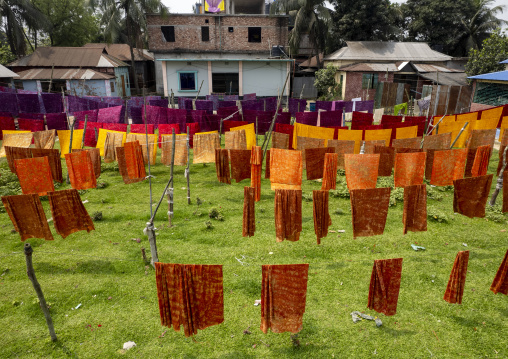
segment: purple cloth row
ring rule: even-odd
[[[124,116],[125,110],[124,106],[113,106],[115,107],[104,108],[92,110],[83,111],[79,111],[74,113],[74,117],[76,121],[84,121],[87,114],[88,116],[88,121],[92,122],[111,123],[124,123]]]
[[[304,99],[299,99],[289,98],[289,101],[288,106],[289,112],[293,117],[296,116],[297,111],[298,112],[304,112],[306,108],[307,101]]]
[[[257,117],[258,128],[257,132],[262,135],[269,130],[272,121],[276,111],[252,111],[246,110],[243,114],[243,120],[249,123],[256,123],[256,119]],[[285,124],[289,125],[291,120],[291,116],[289,112],[279,112],[275,122],[277,124]]]

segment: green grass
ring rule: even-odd
[[[385,358],[468,357],[508,357],[508,297],[489,292],[490,285],[508,247],[506,215],[498,223],[485,219],[472,219],[452,213],[453,189],[432,191],[439,200],[428,199],[428,209],[447,217],[448,222],[428,221],[428,232],[402,234],[402,202],[390,208],[385,233],[376,237],[353,238],[349,199],[330,196],[331,230],[345,230],[345,233],[331,233],[317,246],[313,228],[312,202],[303,201],[303,230],[300,241],[276,243],[273,213],[273,196],[269,181],[263,178],[261,202],[256,203],[256,235],[250,238],[242,238],[243,187],[251,184],[248,180],[228,185],[217,183],[214,165],[191,165],[191,205],[187,205],[184,167],[175,167],[175,214],[172,228],[168,228],[167,203],[164,199],[155,220],[159,258],[162,262],[224,265],[224,323],[199,332],[194,340],[160,324],[154,270],[145,266],[141,256],[142,246],[149,253],[149,244],[143,230],[150,215],[148,181],[125,186],[114,164],[103,164],[99,182],[107,182],[107,188],[89,190],[81,196],[89,213],[102,211],[104,219],[95,223],[95,231],[74,233],[64,240],[54,232],[55,242],[31,239],[35,272],[49,304],[59,342],[52,343],[32,286],[27,277],[22,243],[5,212],[0,214],[0,322],[1,329],[0,358],[39,357],[246,358],[268,358],[381,357]],[[261,264],[286,264],[291,263],[310,263],[306,310],[299,338],[301,347],[293,347],[289,334],[263,334],[260,330],[260,308],[253,305],[261,295]],[[368,320],[354,325],[349,314],[355,310],[377,315],[366,307],[371,272],[374,259],[404,257],[402,279],[397,314],[390,317],[380,315],[384,325],[378,328]],[[456,253],[461,250],[470,250],[468,273],[462,305],[452,305],[442,300]],[[157,202],[169,177],[169,168],[158,164],[152,167],[153,203]],[[212,220],[214,229],[205,229],[209,210],[214,207],[222,210],[224,221]],[[5,191],[10,174],[3,159],[0,163],[0,190]],[[322,186],[318,181],[303,181],[304,195]],[[134,341],[138,346],[124,353],[119,351],[126,341]],[[493,173],[497,165],[497,151],[492,158],[488,173]],[[426,251],[416,252],[409,246],[413,243],[426,247]],[[42,202],[49,219],[48,200]],[[205,202],[197,208],[197,196]],[[242,334],[248,327],[252,335]],[[58,189],[71,188],[66,183]]]

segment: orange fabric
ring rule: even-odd
[[[389,316],[395,315],[396,311],[400,287],[403,258],[397,258],[395,259],[375,260],[371,276],[368,301],[368,308]]]
[[[363,130],[345,130],[339,129],[338,132],[338,140],[349,141],[353,141],[355,142],[354,153],[359,155],[360,151],[361,145],[363,138]]]
[[[58,149],[41,149],[31,148],[32,158],[41,157],[47,157],[50,165],[52,177],[53,181],[58,181],[56,182],[62,183],[63,181],[61,161],[60,155]]]
[[[5,146],[4,148],[7,162],[10,170],[12,173],[16,173],[14,162],[15,160],[22,159],[32,158],[32,153],[30,148]]]
[[[326,190],[335,189],[336,187],[337,168],[339,155],[336,153],[326,153],[325,155],[324,166],[322,186],[321,190]]]
[[[423,145],[423,149],[425,150],[429,149],[442,150],[446,150],[450,148],[452,139],[451,136],[451,131],[450,133],[446,133],[437,135],[425,136],[424,138]]]
[[[272,148],[289,149],[289,134],[282,133],[273,131],[275,132],[272,132]]]
[[[276,234],[276,238],[277,242],[281,242],[285,240],[294,241],[298,241],[302,230],[302,190],[280,189],[275,189],[275,207],[274,211]]]
[[[144,180],[144,177],[136,178],[130,178],[128,173],[126,159],[125,151],[126,151],[125,147],[116,147],[116,154],[119,172],[122,177],[124,184],[128,184],[140,182]],[[136,153],[135,152],[136,158],[139,154],[139,161],[144,165],[143,157],[141,148],[139,148],[140,154]]]
[[[463,295],[467,272],[468,263],[469,255],[469,251],[459,251],[455,259],[454,263],[445,294],[443,299],[448,302],[453,304],[456,303],[461,304]]]
[[[471,172],[473,177],[483,176],[487,174],[487,171],[490,159],[491,153],[491,147],[487,145],[488,146],[481,146],[477,148],[475,157]]]
[[[278,188],[293,189],[301,189],[303,168],[302,153],[299,151],[285,150],[272,148],[270,152],[270,173],[271,189],[274,190]]]
[[[335,149],[332,147],[328,147],[324,148],[310,148],[305,150],[304,152],[306,167],[306,176],[307,180],[313,180],[323,178],[325,157],[326,153],[334,153]]]
[[[85,189],[96,188],[97,184],[93,165],[89,151],[81,151],[68,154],[70,153],[65,154],[65,158],[69,176],[72,187],[79,190]]]
[[[78,231],[85,230],[88,232],[95,229],[92,221],[82,202],[79,194],[76,189],[71,189],[67,190],[62,190],[48,193],[48,197],[55,228],[58,234],[65,238],[69,235]]]
[[[403,233],[405,234],[409,231],[416,232],[427,231],[427,193],[425,184],[418,185],[413,185],[404,187],[404,197],[403,220]]]
[[[383,176],[388,177],[392,175],[392,170],[394,166],[395,158],[395,148],[391,147],[381,146],[375,146],[374,153],[380,155],[380,161],[378,171],[378,176]]]
[[[403,187],[422,184],[425,172],[426,152],[417,152],[415,153],[396,153],[395,157],[394,174],[394,183],[395,187]]]
[[[326,237],[328,233],[328,227],[332,224],[330,215],[329,214],[329,192],[326,190],[313,190],[313,210],[314,228],[317,239],[318,246],[321,242],[321,238]]]
[[[125,163],[128,177],[133,180],[136,179],[144,179],[146,176],[146,171],[144,163],[142,150],[141,146],[138,141],[124,143],[126,144],[124,146],[125,150],[124,153],[125,159]]]
[[[391,135],[392,129],[383,129],[379,130],[365,130],[365,137],[364,135],[365,141],[381,140],[385,140],[385,146],[389,146],[390,145]]]
[[[430,184],[437,186],[446,186],[453,185],[454,180],[463,178],[464,176],[465,165],[467,157],[467,149],[457,149],[453,150],[434,151],[434,155]]]
[[[158,138],[156,134],[133,134],[131,133],[127,135],[126,142],[131,142],[138,141],[142,149],[144,162],[146,165],[150,159],[150,165],[155,165],[157,153],[157,148],[158,148],[157,144]],[[147,135],[148,137],[148,147],[147,144]],[[149,159],[148,156],[148,151],[149,153]]]
[[[418,137],[414,136],[413,138],[406,138],[394,139],[392,142],[392,147],[395,148],[403,148],[420,149],[421,145],[422,137]]]
[[[245,237],[249,236],[253,236],[255,232],[255,188],[246,186],[244,189],[244,202],[243,211],[242,232],[242,236]]]
[[[337,167],[341,169],[344,169],[344,154],[354,154],[355,148],[355,141],[335,140],[329,140],[328,143],[328,147],[334,147],[335,149],[335,153],[338,154],[338,158]]]
[[[30,194],[37,193],[41,196],[45,196],[48,192],[54,191],[54,186],[48,157],[39,157],[37,158],[20,159],[14,161],[17,174],[23,194]]]
[[[498,270],[491,286],[490,290],[496,294],[500,293],[508,295],[508,251],[507,251],[501,264]]]
[[[386,143],[385,140],[374,140],[370,141],[365,141],[364,144],[364,154],[374,154],[375,152],[375,147],[378,146],[382,146],[386,147]]]
[[[478,147],[487,145],[493,147],[495,142],[496,133],[496,129],[488,129],[484,130],[472,130],[468,143],[468,147],[476,149]]]
[[[230,172],[229,165],[229,157],[227,149],[215,149],[215,158],[216,172],[219,182],[224,183],[231,184]],[[235,131],[238,132],[240,131]]]
[[[72,150],[73,154],[75,152],[86,151],[90,153],[91,158],[94,169],[94,171],[96,179],[100,177],[101,171],[101,162],[100,149],[98,148],[90,148],[86,149],[74,149]],[[60,159],[58,157],[58,163],[60,163]],[[34,156],[35,158],[35,153]]]
[[[251,150],[229,150],[229,156],[231,168],[231,178],[234,179],[237,183],[245,179],[251,179],[251,169],[252,165],[250,164],[251,154]],[[267,160],[269,155],[269,151],[267,151]]]
[[[380,154],[373,154],[353,155],[345,154],[345,166],[347,186],[350,191],[356,189],[375,188],[377,183],[378,171],[380,158]]]
[[[260,146],[252,146],[250,164],[251,162],[251,187],[255,187],[255,200],[256,202],[260,201],[261,195],[261,183],[262,161],[263,153]]]
[[[417,137],[418,127],[419,126],[412,126],[410,127],[396,128],[396,139],[400,139],[413,138]]]
[[[390,197],[391,188],[386,188],[350,189],[350,198],[352,215],[353,231],[353,237],[381,235],[383,234],[386,223]]]
[[[215,163],[215,150],[220,148],[220,139],[218,133],[204,133],[202,134],[195,134],[193,137],[194,144],[193,151],[193,164],[202,163]]]
[[[471,218],[477,217],[481,218],[485,217],[485,210],[492,182],[493,174],[483,176],[453,180],[454,188],[454,194],[453,209],[455,213],[459,213]]]
[[[241,149],[246,150],[247,148],[246,131],[242,129],[242,130],[233,131],[229,131],[225,133],[225,148],[228,149]]]

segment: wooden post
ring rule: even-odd
[[[154,263],[159,261],[158,256],[156,242],[155,228],[152,221],[148,222],[147,221],[147,225],[145,229],[145,233],[147,234],[149,240],[151,255],[151,260],[150,262],[153,268],[154,266],[155,268]]]
[[[175,108],[174,97],[174,93],[172,89],[171,90],[171,94],[170,98],[171,108],[173,109]]]
[[[37,295],[39,300],[39,304],[42,310],[45,317],[52,341],[57,341],[57,337],[54,328],[51,316],[40,285],[36,277],[33,266],[32,261],[32,256],[33,250],[30,243],[25,243],[24,247],[24,251],[26,260],[27,270],[27,274],[32,284]]]
[[[501,189],[503,189],[503,182],[504,172],[506,168],[507,164],[507,162],[508,146],[506,146],[503,152],[503,163],[500,174],[499,175],[497,181],[496,187],[494,192],[489,203],[490,206],[494,206],[498,195]],[[504,191],[508,190],[508,189],[504,189]]]
[[[85,115],[85,120],[83,134],[82,140],[82,144],[81,148],[84,148],[85,144],[84,146],[86,131],[87,127],[88,115]]]
[[[187,182],[187,201],[189,205],[191,204],[190,191],[190,129],[191,128],[187,127],[187,165],[185,171],[185,175]]]
[[[195,100],[197,100],[199,95],[204,82],[204,80],[202,80],[200,87],[197,94],[195,98]]]
[[[300,92],[300,97],[298,98],[302,99],[303,97],[304,90],[305,86],[305,82],[302,87],[301,94]]]
[[[168,216],[169,226],[172,227],[173,209],[173,201],[174,185],[172,180],[171,185],[171,187],[167,190],[168,210]],[[175,130],[173,127],[172,132],[172,151],[171,158],[170,173],[170,177],[173,178],[174,165],[176,138]]]
[[[146,98],[144,93],[143,92],[144,104],[144,111],[143,115],[145,127],[145,134],[146,142],[147,154],[148,170],[149,174],[148,175],[150,196],[149,194],[150,200],[150,210],[151,216],[153,215],[152,202],[152,187],[151,178],[152,178],[151,174],[150,153],[150,148],[148,138],[148,134],[146,114]],[[155,235],[154,233],[154,237],[155,239]]]
[[[51,93],[52,84],[53,76],[54,67],[54,63],[53,62],[51,72],[50,81],[48,89],[48,93]]]

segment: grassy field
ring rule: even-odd
[[[64,239],[56,234],[53,242],[36,239],[27,240],[34,248],[33,262],[36,274],[49,304],[59,342],[51,343],[45,321],[26,271],[23,244],[4,210],[0,215],[0,322],[1,329],[0,358],[74,357],[79,358],[115,357],[170,358],[303,358],[358,357],[401,358],[508,357],[508,297],[491,293],[489,287],[508,247],[506,217],[491,211],[485,219],[472,219],[452,213],[453,189],[429,189],[428,210],[432,215],[427,232],[402,234],[402,204],[399,189],[393,194],[398,203],[390,208],[385,233],[376,237],[353,238],[349,200],[345,194],[345,176],[338,176],[338,190],[330,197],[331,231],[345,230],[345,234],[332,232],[317,246],[313,226],[311,193],[322,186],[318,181],[304,181],[303,230],[300,241],[275,243],[273,194],[269,181],[263,178],[261,201],[256,204],[256,236],[242,238],[243,187],[250,185],[249,179],[228,186],[217,182],[214,165],[191,165],[191,205],[187,205],[184,167],[175,167],[175,225],[169,229],[165,199],[156,217],[158,252],[161,263],[223,264],[225,320],[223,324],[200,331],[194,339],[160,325],[154,271],[142,261],[141,247],[149,251],[149,244],[143,230],[150,215],[148,181],[125,186],[114,164],[103,164],[100,181],[106,187],[86,191],[81,196],[89,213],[102,212],[103,219],[95,222],[95,231],[75,233]],[[289,335],[260,332],[260,307],[253,305],[261,290],[261,264],[310,263],[307,300],[299,348],[293,345]],[[376,315],[366,307],[373,260],[404,257],[397,315],[380,317],[384,324],[378,329],[371,320],[353,324],[350,313],[356,310]],[[452,305],[442,299],[456,254],[462,250],[470,250],[468,273],[462,305]],[[3,159],[0,163],[0,191],[2,195],[18,193],[17,181]],[[154,203],[158,200],[169,177],[169,168],[158,164],[152,167]],[[207,213],[213,208],[220,209],[223,221],[210,220]],[[126,352],[120,350],[126,341],[134,341],[138,346]],[[496,150],[488,171],[492,174],[497,165]],[[416,252],[409,246],[416,243],[427,250]],[[43,199],[43,205],[49,218],[48,200]],[[385,186],[391,180],[381,179],[378,185]],[[214,227],[210,229],[204,223],[210,221]],[[65,183],[57,189],[71,188]],[[197,206],[197,197],[204,203]]]

